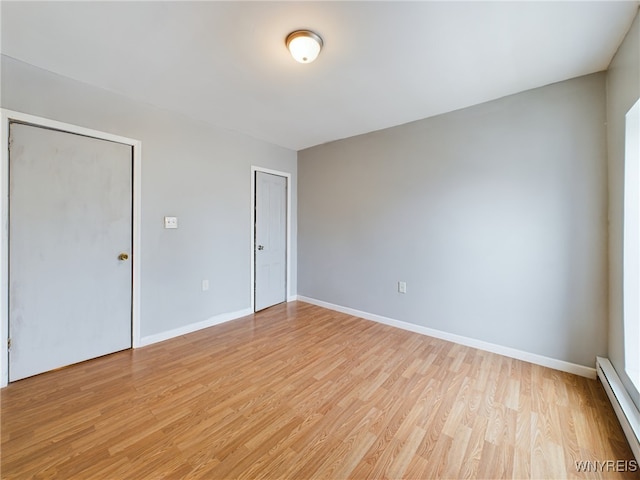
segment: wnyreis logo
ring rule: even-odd
[[[576,461],[576,470],[581,473],[616,472],[636,472],[640,471],[639,463],[635,460],[607,460],[605,461]]]

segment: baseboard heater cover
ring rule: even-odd
[[[640,461],[640,412],[628,394],[623,384],[608,358],[596,357],[596,366],[597,374],[606,392],[623,429],[632,451],[637,461]]]

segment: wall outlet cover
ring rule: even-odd
[[[178,227],[178,221],[177,217],[173,217],[165,216],[164,219],[164,228],[167,229],[177,229]]]

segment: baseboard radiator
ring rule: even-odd
[[[597,374],[607,394],[621,425],[632,450],[636,460],[640,462],[640,412],[628,394],[623,384],[610,361],[607,358],[597,357],[596,362],[596,366]]]

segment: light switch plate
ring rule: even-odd
[[[178,227],[178,221],[177,217],[173,217],[165,216],[164,219],[164,228],[167,229],[177,229]]]

